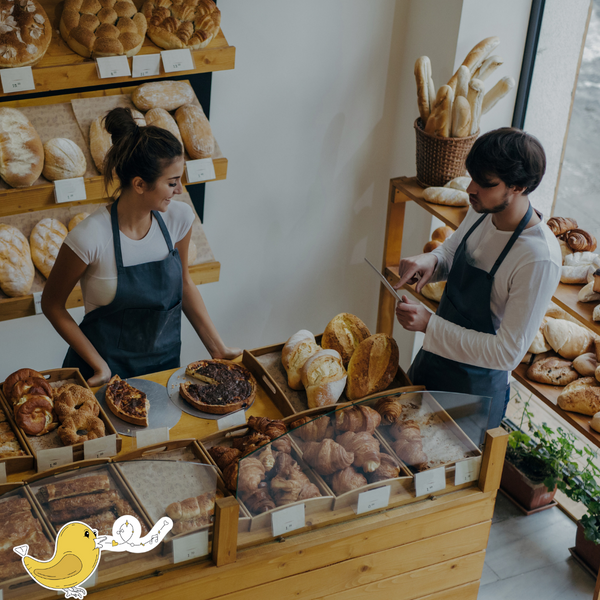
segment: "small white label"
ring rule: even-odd
[[[173,539],[173,563],[176,564],[204,556],[208,554],[208,529],[199,532],[190,534],[180,538]]]
[[[169,441],[169,427],[162,427],[160,428],[142,430],[138,430],[135,435],[137,448],[143,447],[167,441]]]
[[[455,468],[455,485],[459,485],[477,480],[478,479],[481,465],[481,457],[473,457],[456,463]]]
[[[208,181],[216,179],[216,175],[212,158],[207,158],[203,159],[199,159],[190,161],[186,161],[186,165],[187,183],[194,183],[204,181]]]
[[[39,292],[33,292],[33,296],[35,313],[36,315],[41,314],[42,314],[41,301],[43,292],[41,291],[37,291]]]
[[[191,51],[188,49],[179,49],[175,50],[170,50],[162,51],[161,54],[164,71],[168,73],[181,71],[194,70],[195,68],[194,60]]]
[[[37,468],[38,472],[44,471],[73,462],[73,446],[68,446],[64,447],[54,448],[37,451]]]
[[[3,91],[5,94],[21,92],[31,90],[35,90],[35,84],[31,66],[24,67],[3,69],[0,72]]]
[[[73,178],[54,181],[55,191],[55,199],[57,203],[62,203],[86,200],[86,192],[84,178],[79,176],[78,178]]]
[[[234,426],[246,424],[246,414],[244,410],[240,410],[221,418],[217,422],[219,431],[220,430],[226,429]]]
[[[446,488],[445,470],[444,466],[439,468],[427,470],[414,475],[415,481],[416,496],[418,497],[442,490]]]
[[[156,54],[137,55],[133,56],[132,73],[132,77],[145,77],[156,76],[160,74],[161,55],[158,53]]]
[[[4,463],[0,463],[0,483],[6,483],[7,481],[6,464]]]
[[[114,56],[112,57],[101,57],[96,59],[99,78],[103,79],[105,78],[126,77],[131,76],[131,72],[127,56]]]
[[[305,504],[298,504],[272,513],[272,536],[277,536],[282,535],[301,528],[305,526]]]
[[[356,514],[360,514],[387,507],[389,503],[391,490],[391,486],[388,485],[363,492],[359,494],[357,503]]]
[[[84,442],[84,459],[86,460],[96,458],[108,458],[117,454],[117,447],[116,434],[112,434],[104,437],[90,440]]]

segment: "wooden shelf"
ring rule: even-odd
[[[438,303],[427,298],[420,293],[416,291],[413,285],[406,284],[402,288],[409,292],[413,296],[434,312],[437,312]],[[388,280],[393,285],[398,282],[399,278],[398,271],[398,267],[386,267],[385,271],[385,275]]]
[[[585,326],[600,336],[600,323],[593,321],[592,316],[594,308],[598,302],[589,302],[587,303],[579,302],[578,297],[579,292],[583,286],[577,285],[559,284],[556,293],[553,298],[553,301],[564,310],[577,319]]]
[[[42,4],[52,24],[52,40],[47,52],[39,63],[33,67],[33,76],[36,88],[28,92],[20,92],[18,95],[96,86],[100,87],[112,84],[161,78],[166,78],[183,75],[233,69],[235,65],[235,47],[229,45],[222,30],[207,47],[200,50],[192,51],[196,69],[174,73],[162,73],[157,76],[135,78],[125,77],[102,79],[98,77],[95,60],[85,58],[72,51],[62,38],[59,32],[60,14],[63,2],[56,0],[42,0]],[[156,46],[146,35],[144,43],[138,55],[161,53],[162,49]],[[8,98],[11,94],[5,94],[0,91],[0,98]],[[132,59],[128,59],[131,67]]]
[[[55,201],[54,190],[54,183],[47,183],[26,188],[0,190],[0,217],[23,213],[49,209],[58,206]],[[73,93],[43,98],[29,99],[14,101],[9,100],[2,102],[2,107],[15,108],[38,106],[44,106],[67,103],[75,99],[95,98],[100,96],[131,95],[138,86],[137,84],[108,90],[98,90],[80,93]],[[87,200],[70,203],[63,203],[59,206],[70,206],[97,203],[105,200],[107,196],[104,187],[103,177],[99,175],[85,179]],[[213,160],[216,176],[216,180],[223,180],[227,178],[228,160],[221,153],[217,146],[217,155]],[[186,185],[193,185],[203,182],[187,183],[185,171],[181,182]]]

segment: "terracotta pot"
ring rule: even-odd
[[[583,526],[578,521],[577,528],[575,550],[578,556],[597,574],[600,570],[600,545],[597,545],[592,542],[585,539],[585,536]]]
[[[556,493],[556,487],[550,492],[543,483],[534,483],[521,471],[505,459],[501,482],[501,487],[524,508],[527,510],[533,510],[549,504],[552,502]]]

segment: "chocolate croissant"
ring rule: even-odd
[[[377,401],[373,407],[381,416],[382,425],[390,425],[396,422],[396,421],[400,416],[402,412],[402,406],[398,401],[396,397],[390,397],[386,398],[382,398]]]
[[[340,470],[350,466],[354,460],[354,454],[345,450],[343,446],[335,442],[331,439],[327,438],[320,442],[307,442],[303,451],[304,458],[309,465],[315,469],[315,471],[321,475],[330,475]]]
[[[380,444],[370,433],[364,432],[355,433],[348,431],[341,435],[337,436],[336,441],[348,451],[354,453],[354,459],[353,466],[360,468],[365,472],[374,472],[380,465]]]
[[[571,218],[553,217],[547,220],[547,225],[555,236],[557,237],[565,233],[570,230],[579,228],[576,220]]]
[[[380,424],[381,420],[380,414],[375,410],[366,406],[353,406],[336,412],[335,419],[335,429],[339,432],[349,431],[356,432],[364,432],[373,433]]]
[[[575,252],[594,251],[597,246],[597,242],[594,236],[586,231],[581,229],[572,229],[567,232],[564,238],[568,246]]]

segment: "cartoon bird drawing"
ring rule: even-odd
[[[101,548],[97,542],[97,530],[92,529],[84,523],[73,521],[63,526],[57,536],[54,555],[47,561],[41,561],[27,555],[29,548],[27,544],[13,548],[15,552],[21,556],[24,567],[35,581],[47,589],[64,592],[66,598],[75,598],[82,600],[88,592],[82,587],[77,587],[82,583],[93,573],[97,566],[100,556]]]

